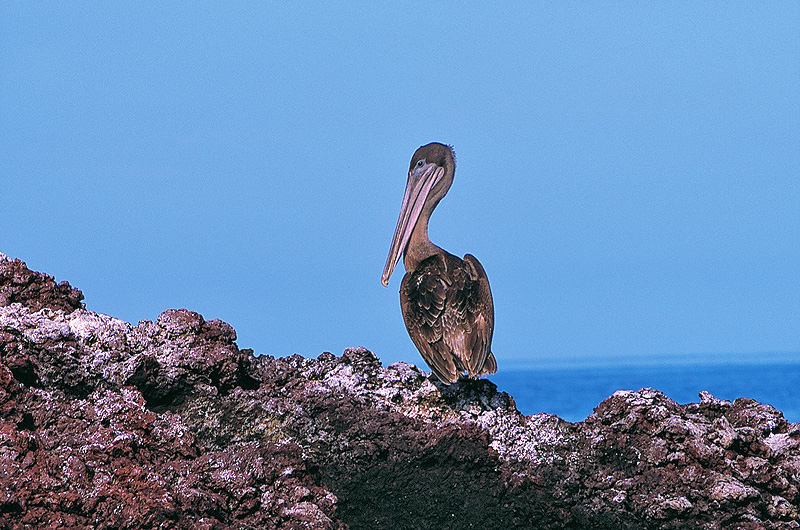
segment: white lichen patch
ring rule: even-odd
[[[758,497],[759,493],[755,488],[746,485],[731,477],[719,477],[711,489],[710,498],[719,501],[731,501],[740,502],[748,498]]]
[[[0,329],[12,330],[21,334],[27,341],[38,344],[48,341],[54,341],[70,336],[71,332],[69,325],[65,322],[63,312],[45,308],[34,312],[18,303],[14,303],[8,306],[0,307]]]
[[[104,343],[116,343],[128,335],[133,327],[128,323],[110,316],[81,309],[77,309],[65,317],[72,333],[87,342],[94,341],[100,341]]]
[[[763,439],[763,443],[768,446],[773,453],[783,455],[797,450],[800,445],[800,441],[797,437],[793,437],[787,433],[782,433],[780,434],[771,434]]]

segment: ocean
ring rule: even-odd
[[[764,364],[721,364],[638,366],[633,365],[570,367],[512,370],[500,371],[489,378],[502,390],[513,396],[520,411],[526,415],[544,412],[556,415],[572,423],[585,419],[599,403],[618,390],[636,390],[649,386],[681,404],[700,402],[699,393],[705,390],[718,398],[732,401],[739,397],[747,397],[771,405],[782,412],[789,422],[800,422],[800,362]]]

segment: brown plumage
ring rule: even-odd
[[[402,251],[406,271],[400,290],[401,308],[409,335],[425,360],[439,380],[447,384],[454,383],[463,373],[472,378],[496,372],[497,367],[491,348],[494,320],[493,302],[487,276],[482,266],[474,256],[467,254],[463,260],[445,251],[431,242],[427,234],[428,220],[433,210],[452,184],[455,170],[455,158],[451,148],[437,142],[418,148],[411,160],[407,184],[400,215],[381,282],[386,286]]]

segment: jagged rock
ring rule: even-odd
[[[0,306],[6,306],[15,303],[23,303],[35,311],[46,307],[56,310],[62,310],[67,313],[79,308],[84,308],[83,295],[79,290],[72,288],[66,281],[56,284],[52,276],[36,272],[30,271],[24,262],[17,259],[10,259],[4,254],[0,252]]]
[[[50,277],[27,271],[22,262],[0,258],[0,278],[22,278],[26,281],[0,283],[0,471],[0,528],[391,528],[630,528],[800,528],[800,425],[788,423],[779,411],[745,398],[728,403],[703,392],[699,403],[679,405],[653,389],[616,393],[601,403],[587,420],[574,425],[548,414],[522,416],[511,398],[485,379],[441,386],[413,365],[399,362],[383,368],[375,355],[363,348],[347,349],[341,357],[325,352],[316,359],[256,357],[235,345],[235,331],[226,324],[186,310],[171,310],[135,326],[75,305],[74,289],[58,289]]]

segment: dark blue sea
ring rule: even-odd
[[[747,397],[771,405],[782,412],[789,422],[800,422],[800,362],[773,364],[717,364],[658,366],[613,366],[569,368],[549,368],[499,371],[490,378],[499,388],[513,396],[520,411],[526,415],[544,412],[556,415],[571,422],[584,420],[599,403],[618,390],[636,390],[650,386],[681,404],[699,402],[699,393],[705,389],[718,398],[732,401],[739,397]]]

